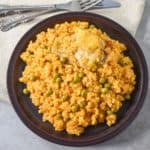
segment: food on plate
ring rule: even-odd
[[[26,65],[19,81],[25,84],[27,88],[23,89],[23,93],[29,95],[33,104],[38,107],[39,114],[42,114],[43,121],[48,121],[53,125],[56,131],[61,131],[66,130],[68,134],[79,135],[84,132],[84,129],[89,126],[93,126],[101,123],[105,123],[109,126],[114,125],[117,121],[117,113],[122,106],[124,101],[131,99],[131,94],[135,88],[136,80],[136,76],[134,72],[132,60],[123,53],[127,50],[124,44],[111,38],[105,33],[93,25],[90,25],[88,22],[74,21],[69,23],[65,22],[61,24],[56,24],[54,28],[48,28],[47,30],[37,34],[35,41],[30,41],[25,51],[20,56]]]

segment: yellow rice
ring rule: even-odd
[[[75,22],[58,24],[53,28],[48,28],[46,32],[42,32],[37,35],[35,41],[30,41],[26,50],[21,54],[21,58],[26,64],[25,68],[19,80],[27,86],[23,91],[25,94],[29,94],[33,104],[38,107],[39,113],[42,114],[43,121],[48,121],[53,125],[56,131],[61,131],[66,130],[68,134],[81,135],[86,127],[96,125],[100,123],[105,123],[109,126],[111,126],[117,122],[117,117],[116,112],[122,107],[123,101],[130,99],[130,95],[134,89],[135,85],[135,79],[136,77],[133,70],[133,64],[130,58],[124,55],[124,51],[126,50],[126,46],[118,41],[111,39],[108,35],[87,22],[79,22]]]

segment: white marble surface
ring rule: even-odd
[[[58,150],[62,149],[71,150],[79,149],[84,150],[99,150],[97,149],[107,150],[150,150],[150,116],[150,99],[149,101],[150,94],[150,90],[149,90],[145,103],[141,111],[135,121],[123,132],[116,137],[109,141],[99,145],[80,148],[74,148],[66,147],[54,144],[44,140],[39,137],[30,131],[20,120],[17,116],[13,109],[11,105],[6,102],[0,102],[0,150],[54,150]],[[150,1],[148,0],[147,0],[145,9],[143,17],[137,33],[136,38],[142,48],[145,55],[147,62],[149,70],[150,68],[150,14]]]

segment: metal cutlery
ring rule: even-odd
[[[26,23],[33,20],[33,19],[42,15],[46,14],[55,10],[60,10],[75,11],[85,11],[91,8],[100,2],[102,0],[88,0],[83,2],[77,1],[72,1],[65,4],[59,4],[51,6],[49,9],[45,10],[29,16],[24,16],[19,19],[18,19],[7,24],[7,22],[5,25],[1,25],[0,30],[1,28],[1,31],[5,32],[21,24]]]
[[[31,21],[37,17],[41,16],[42,15],[46,14],[50,12],[60,11],[64,10],[71,11],[84,11],[94,9],[112,8],[120,7],[121,5],[121,4],[115,1],[111,0],[91,0],[81,1],[77,0],[79,1],[72,1],[67,3],[54,5],[46,6],[48,5],[34,6],[12,6],[4,5],[0,5],[0,11],[2,7],[4,9],[11,7],[11,9],[15,10],[17,13],[22,13],[21,9],[22,10],[24,11],[22,12],[27,12],[25,11],[31,12],[30,15],[22,15],[21,17],[13,19],[15,18],[11,17],[11,19],[5,19],[1,22],[0,23],[0,30],[4,32],[5,32],[21,24]],[[35,7],[34,8],[34,9],[31,8]],[[32,13],[33,11],[34,13],[34,14]],[[18,10],[18,12],[16,11]],[[6,18],[5,16],[4,18]]]
[[[62,8],[65,9],[64,6],[65,5],[69,3],[70,5],[70,2],[66,3],[51,5],[29,5],[31,6],[27,5],[14,6],[6,5],[0,5],[0,16],[4,16],[13,14],[17,14],[25,12],[35,11],[39,11],[46,10],[52,7],[53,8],[60,9],[60,7],[64,7]],[[100,5],[100,2],[104,1],[102,0],[97,0],[99,1],[93,0],[89,0],[83,1],[79,0],[81,1],[78,0],[79,4],[80,2],[81,8],[83,4],[84,6],[86,2],[86,6],[85,10],[89,9],[88,8],[89,5],[91,9],[92,6],[91,5],[95,6],[95,3]],[[66,7],[69,5],[65,6]],[[74,2],[73,3],[74,5]],[[84,11],[84,8],[83,9]]]
[[[19,14],[27,12],[42,11],[50,8],[52,6],[50,5],[20,5],[16,6],[6,5],[0,5],[0,18],[1,16],[4,17],[8,15]],[[122,5],[118,2],[111,0],[101,0],[98,4],[92,7],[92,9],[108,8],[119,7]]]

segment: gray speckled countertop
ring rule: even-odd
[[[54,144],[42,139],[30,131],[20,120],[14,111],[11,105],[6,103],[7,102],[0,102],[0,150],[53,150],[57,150],[61,149],[66,148],[66,150],[73,150],[78,148],[76,148],[66,147]],[[149,101],[150,93],[150,88],[145,102],[145,103],[141,111],[135,121],[123,132],[116,137],[112,139],[107,142],[94,146],[85,147],[79,148],[77,149],[94,150],[102,149],[105,150],[150,150],[150,110],[150,99]],[[147,62],[149,70],[150,68],[150,1],[148,0],[147,0],[146,5],[142,19],[142,20],[136,35],[136,38],[144,52]]]

